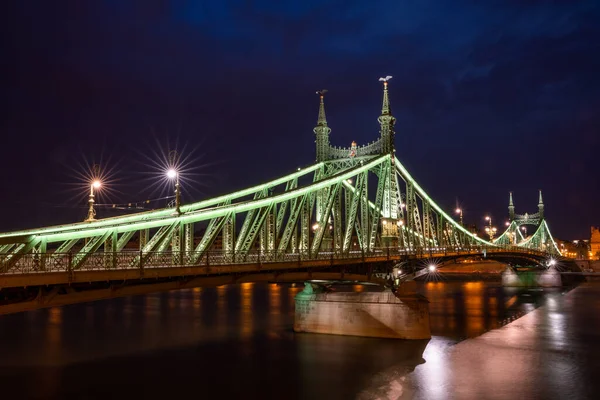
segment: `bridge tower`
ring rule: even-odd
[[[394,126],[396,119],[392,116],[391,111],[388,93],[388,82],[393,76],[386,76],[385,78],[381,78],[378,80],[383,81],[384,88],[382,108],[382,112],[378,119],[380,125],[381,149],[383,154],[394,154],[394,138],[395,134],[394,130]]]
[[[542,192],[543,191],[539,190],[539,196],[538,209],[539,219],[542,220],[544,219],[544,206],[542,196]]]
[[[515,207],[513,201],[513,193],[511,192],[509,192],[509,204],[508,208],[509,212],[509,221],[512,222],[515,218]]]
[[[330,158],[330,140],[329,135],[331,131],[327,124],[324,102],[324,96],[327,91],[325,88],[316,92],[320,98],[317,126],[313,130],[316,136],[316,162],[327,162]],[[322,221],[324,216],[327,201],[329,194],[329,187],[316,192],[316,221]],[[329,229],[326,229],[324,235],[322,246],[326,248],[331,248],[331,239]],[[324,175],[324,168],[319,173],[320,177]],[[316,227],[319,225],[313,225]]]
[[[328,91],[324,89],[316,92],[320,97],[320,101],[317,125],[313,130],[316,136],[316,161],[321,162],[325,161],[329,159],[329,154],[330,142],[329,135],[331,131],[327,124],[324,102],[324,95]]]
[[[380,126],[381,154],[389,154],[389,160],[382,164],[379,179],[383,180],[382,207],[381,231],[382,243],[385,247],[393,247],[398,246],[399,230],[399,194],[395,171],[394,154],[395,149],[394,142],[395,136],[394,127],[396,119],[392,114],[390,104],[388,92],[388,82],[393,76],[387,76],[378,80],[383,82],[383,91],[382,112],[378,119]]]

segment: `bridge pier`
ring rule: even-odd
[[[562,287],[563,285],[561,274],[553,267],[549,267],[548,269],[541,271],[540,270],[534,271],[517,271],[508,266],[502,274],[502,285],[510,287]]]
[[[311,284],[307,282],[303,291],[297,294],[295,298],[295,314],[294,331],[303,332],[372,337],[403,339],[431,339],[429,319],[428,301],[414,292],[414,282],[409,282],[408,286],[395,293],[390,290],[385,290],[381,292],[324,292],[315,290]]]

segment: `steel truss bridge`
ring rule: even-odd
[[[272,181],[219,197],[170,208],[124,216],[0,234],[0,314],[36,308],[153,291],[250,281],[296,281],[308,279],[378,281],[400,260],[457,257],[481,255],[491,258],[537,261],[560,254],[543,216],[543,204],[537,214],[525,219],[515,215],[511,194],[509,212],[512,222],[506,231],[493,242],[487,241],[464,228],[434,202],[394,155],[394,118],[391,113],[387,83],[385,79],[379,139],[365,146],[331,147],[322,90],[320,98],[318,122],[315,128],[317,159],[315,163]],[[533,222],[537,226],[530,237],[523,236],[519,227]]]

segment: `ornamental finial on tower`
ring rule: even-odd
[[[537,204],[542,205],[543,205],[542,191],[540,189],[539,192],[539,203]]]
[[[323,89],[316,92],[320,97],[320,104],[318,118],[317,126],[327,126],[326,116],[325,112],[324,101],[324,96],[328,91],[327,89]]]
[[[538,211],[540,220],[544,218],[544,206],[542,196],[542,192],[543,191],[539,190],[539,196]]]
[[[390,115],[391,113],[390,105],[389,101],[388,92],[388,81],[393,78],[391,77],[393,76],[388,76],[379,78],[379,81],[382,81],[384,84],[384,91],[382,109],[382,115]]]

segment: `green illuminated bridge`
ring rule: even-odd
[[[537,214],[515,215],[511,193],[509,209],[511,224],[493,243],[472,234],[435,203],[396,158],[394,148],[394,119],[390,109],[387,78],[384,82],[382,113],[379,117],[380,138],[365,146],[334,147],[330,143],[322,90],[317,125],[314,129],[316,137],[316,163],[275,180],[220,197],[160,210],[98,220],[91,217],[85,222],[0,234],[0,314],[54,305],[161,290],[249,281],[297,281],[309,279],[370,281],[382,282],[399,260],[457,257],[484,255],[489,258],[526,260],[535,262],[560,255],[544,217],[541,195]],[[531,236],[524,237],[519,228],[524,224],[537,226]]]

